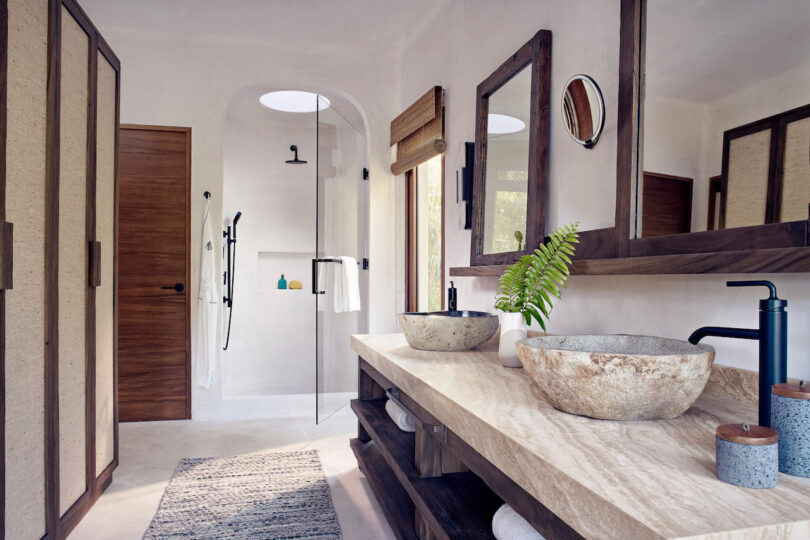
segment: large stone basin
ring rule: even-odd
[[[498,317],[489,313],[473,311],[443,311],[437,312],[403,313],[399,315],[399,321],[408,343],[412,348],[431,351],[460,351],[472,349],[490,339],[498,329],[499,323]]]
[[[573,335],[533,337],[519,341],[516,345],[518,355],[532,381],[555,408],[570,413],[594,418],[616,420],[648,420],[676,418],[688,409],[702,392],[709,378],[714,357],[714,349],[706,345],[693,345],[686,341],[646,336],[620,335]]]

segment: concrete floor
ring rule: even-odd
[[[113,540],[141,539],[157,508],[163,493],[180,459],[184,457],[213,457],[265,452],[317,449],[330,485],[333,500],[345,540],[378,540],[395,538],[357,465],[348,440],[356,435],[357,424],[355,416],[347,406],[316,427],[313,417],[259,420],[236,422],[211,422],[189,421],[120,423],[120,462],[110,486],[70,536],[71,540]]]

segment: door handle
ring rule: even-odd
[[[172,289],[176,291],[178,293],[182,293],[184,290],[184,285],[181,283],[176,283],[175,285],[171,286],[162,286],[161,289]]]
[[[325,294],[325,291],[318,291],[318,263],[321,261],[315,257],[312,261],[312,294],[317,295]]]

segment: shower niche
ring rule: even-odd
[[[320,287],[326,294],[313,294],[313,259],[352,257],[360,261],[368,256],[368,181],[363,179],[363,169],[368,167],[365,127],[360,114],[348,101],[335,95],[308,94],[303,101],[268,101],[265,96],[285,93],[254,85],[241,90],[232,99],[225,118],[223,216],[233,216],[241,210],[229,349],[221,354],[222,417],[237,418],[314,415],[318,423],[347,404],[357,391],[357,364],[350,347],[350,335],[367,331],[368,271],[358,267],[362,310],[336,313],[331,292],[336,264],[316,263]],[[278,281],[283,273],[287,282],[301,281],[302,290],[278,289]]]

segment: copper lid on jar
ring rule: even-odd
[[[778,433],[774,430],[763,426],[744,424],[724,424],[716,427],[716,435],[720,438],[733,443],[750,445],[770,445],[778,442]]]
[[[772,393],[780,396],[798,399],[803,399],[810,400],[810,382],[806,381],[801,381],[798,383],[779,383],[772,386]]]

